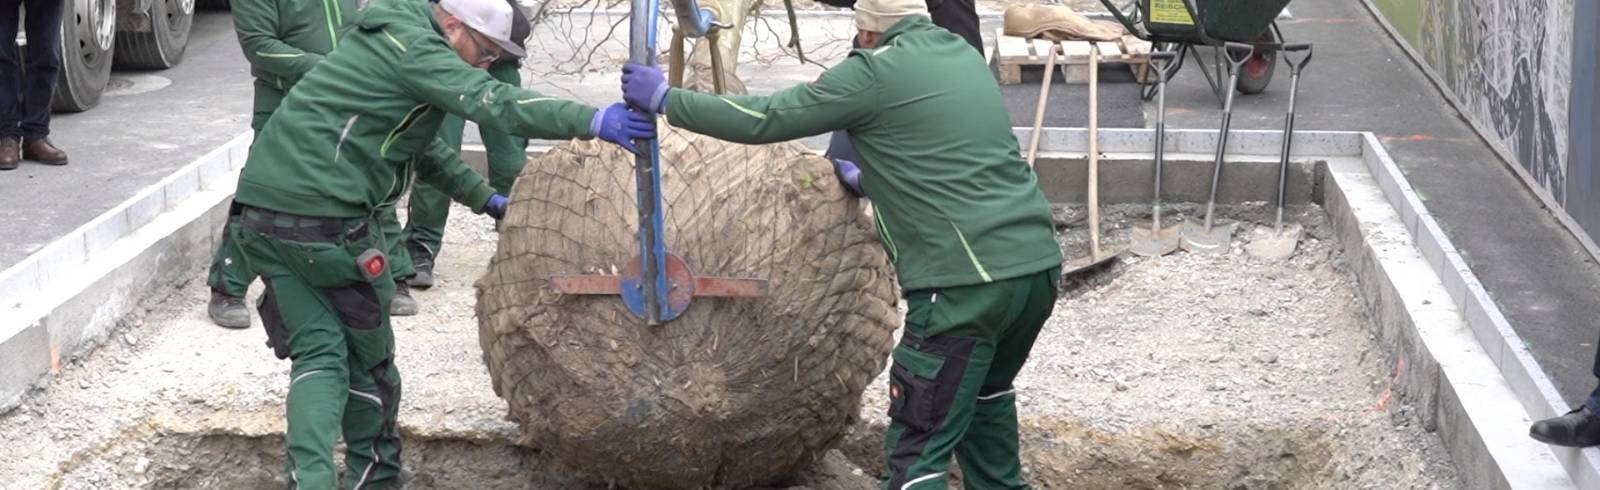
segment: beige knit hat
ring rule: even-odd
[[[928,15],[928,11],[924,0],[858,0],[854,6],[855,12],[854,17],[856,26],[861,30],[880,33],[885,32],[905,17],[912,15]]]

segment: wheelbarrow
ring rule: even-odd
[[[1273,75],[1277,53],[1283,45],[1283,38],[1275,20],[1290,0],[1131,0],[1120,8],[1110,0],[1100,0],[1113,17],[1138,38],[1150,42],[1154,51],[1175,53],[1173,73],[1177,73],[1186,59],[1192,55],[1198,63],[1202,59],[1197,46],[1212,46],[1211,66],[1201,70],[1220,103],[1230,88],[1245,94],[1256,94],[1265,90]],[[1229,41],[1254,45],[1254,53],[1245,63],[1234,87],[1222,87],[1228,80],[1222,46]],[[1155,96],[1156,84],[1150,80],[1140,80],[1143,98],[1148,101]]]

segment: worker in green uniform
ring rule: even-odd
[[[413,190],[408,203],[408,217],[403,237],[416,273],[406,281],[408,285],[420,289],[430,289],[434,283],[434,265],[440,251],[450,208],[448,197],[425,183],[419,183]],[[488,183],[497,193],[509,195],[513,184],[526,162],[527,139],[479,126],[479,133],[487,157]],[[461,152],[465,120],[455,116],[447,116],[441,127],[440,137],[453,151]],[[513,85],[521,86],[520,65],[515,59],[503,59],[491,66],[488,71],[494,79]]]
[[[493,190],[436,137],[445,114],[453,114],[502,132],[542,139],[599,138],[635,151],[632,140],[654,137],[653,121],[617,103],[602,110],[498,82],[483,71],[499,58],[523,56],[511,26],[528,21],[505,0],[372,0],[355,18],[336,49],[297,83],[259,133],[238,184],[239,219],[229,227],[234,255],[267,286],[257,306],[276,356],[293,360],[288,380],[286,444],[290,486],[320,489],[335,488],[334,445],[342,434],[346,447],[343,489],[398,487],[401,449],[396,420],[402,391],[388,309],[396,288],[393,264],[383,249],[400,228],[378,216],[405,194],[414,175],[477,212],[501,218],[509,200]]]
[[[357,0],[234,0],[231,7],[237,38],[254,78],[254,99],[251,129],[258,134],[294,84],[321,61],[337,44],[342,29],[354,18],[358,8]],[[207,312],[210,319],[219,326],[240,329],[251,327],[250,315],[243,300],[254,276],[245,271],[236,258],[229,255],[231,248],[225,224],[219,245],[213,256],[207,283],[213,289]],[[238,221],[237,205],[230,207],[229,222]]]
[[[1053,310],[1062,259],[1055,237],[1050,211],[1031,168],[1022,160],[997,83],[982,58],[963,38],[931,23],[923,0],[860,0],[856,5],[859,48],[815,81],[766,96],[722,96],[670,88],[658,68],[629,64],[623,70],[624,99],[634,106],[664,114],[676,127],[739,143],[770,143],[844,130],[861,157],[857,162],[836,160],[836,172],[848,188],[871,199],[877,227],[909,305],[902,340],[893,351],[884,489],[944,488],[952,454],[960,463],[968,489],[1025,488],[1018,455],[1017,416],[1012,382],[1026,360],[1038,332]]]

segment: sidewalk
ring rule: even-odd
[[[0,235],[7,246],[0,249],[0,271],[5,269],[103,213],[209,151],[249,129],[252,83],[233,31],[230,14],[203,12],[196,14],[190,41],[182,62],[169,70],[140,72],[121,70],[113,72],[112,88],[132,79],[135,89],[158,86],[166,80],[171,86],[140,93],[108,93],[97,108],[77,114],[57,114],[52,117],[51,139],[70,154],[71,163],[64,167],[52,167],[26,162],[17,170],[0,173]]]

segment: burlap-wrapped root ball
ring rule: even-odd
[[[598,481],[653,488],[747,487],[777,483],[822,455],[857,420],[863,388],[884,368],[898,324],[892,270],[862,202],[846,197],[827,160],[794,143],[749,147],[661,126],[668,249],[684,258],[697,275],[767,279],[770,294],[758,299],[697,297],[682,318],[649,328],[615,296],[561,296],[549,287],[551,275],[616,274],[638,253],[633,155],[598,142],[568,142],[527,164],[516,185],[495,256],[477,286],[481,344],[496,393],[505,400],[527,443]]]

